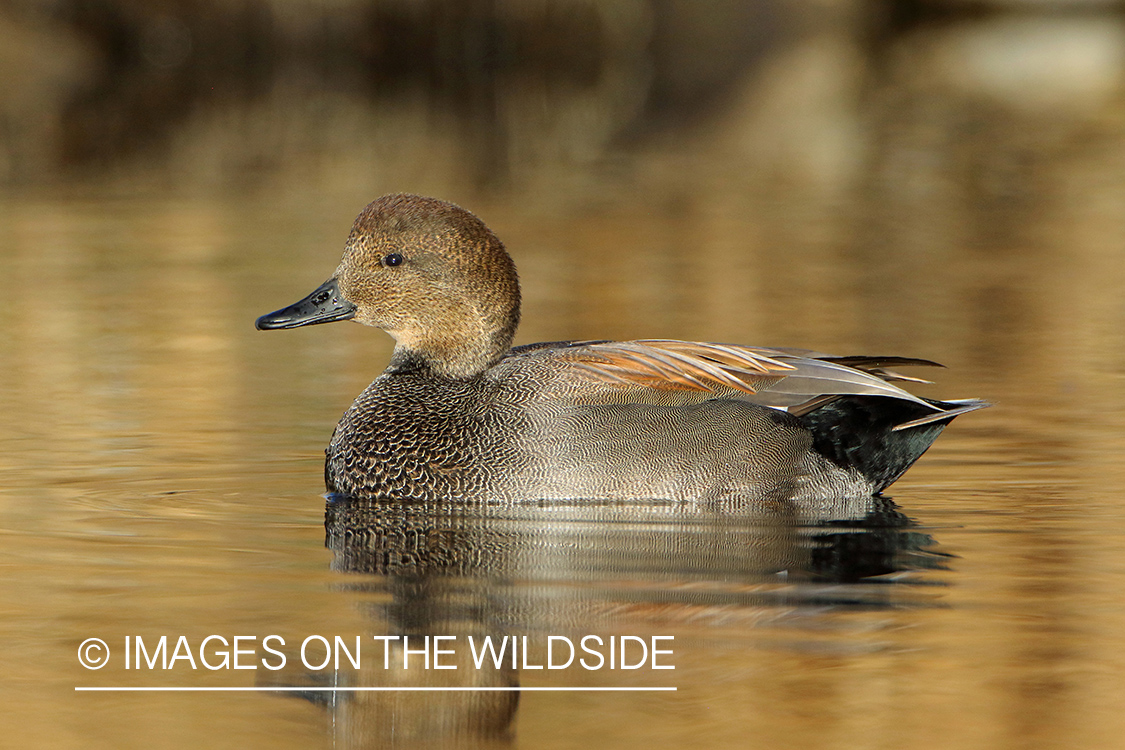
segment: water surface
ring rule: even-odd
[[[3,744],[15,747],[592,747],[784,747],[1115,748],[1125,732],[1125,563],[1123,374],[1125,370],[1125,125],[1114,19],[1075,19],[1046,27],[1004,17],[911,30],[876,41],[816,28],[755,61],[689,124],[641,138],[629,129],[624,73],[558,89],[510,86],[491,114],[507,124],[487,148],[464,136],[469,115],[403,96],[375,107],[353,92],[309,93],[303,78],[256,97],[192,111],[162,159],[106,176],[8,187],[0,204],[0,531],[3,535]],[[557,339],[670,337],[932,358],[948,365],[925,395],[989,398],[995,407],[960,418],[886,497],[799,517],[776,508],[729,514],[660,505],[578,504],[485,509],[328,503],[322,494],[322,452],[338,415],[387,362],[391,340],[377,331],[346,323],[270,334],[253,331],[254,317],[299,299],[333,271],[351,220],[371,197],[397,189],[436,194],[472,208],[507,242],[522,275],[525,303],[518,343]],[[537,665],[547,636],[673,636],[675,670],[391,669],[303,670],[293,655],[305,636],[372,635],[529,637]],[[285,637],[285,670],[124,669],[124,638],[270,636]],[[677,687],[676,692],[373,693],[329,699],[310,688],[330,686]],[[74,686],[278,686],[309,687],[307,693],[74,693]],[[242,152],[272,148],[279,163],[247,180],[230,179],[216,154]],[[93,636],[110,644],[110,666],[88,672],[75,659],[79,643]],[[997,74],[996,48],[1019,55],[1035,86]],[[309,145],[285,133],[342,132]],[[1064,62],[1086,72],[1081,86],[1059,73]],[[298,89],[318,106],[287,108]],[[538,127],[571,116],[561,135]]]

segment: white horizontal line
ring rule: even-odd
[[[390,692],[413,691],[507,692],[558,691],[677,691],[678,687],[587,687],[575,686],[553,687],[353,687],[303,687],[291,686],[269,687],[181,687],[149,686],[76,686],[74,691],[121,692]]]

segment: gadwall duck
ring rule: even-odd
[[[978,400],[935,401],[914,396],[890,381],[913,380],[884,368],[902,365],[934,365],[929,361],[895,357],[834,357],[806,351],[669,340],[570,341],[511,346],[521,310],[516,267],[499,239],[472,213],[442,200],[399,193],[376,199],[356,218],[336,273],[303,300],[257,319],[257,329],[282,329],[349,319],[383,329],[397,341],[388,367],[343,414],[326,451],[325,479],[330,494],[356,498],[493,501],[589,499],[755,502],[770,499],[821,499],[878,494],[913,464],[955,416],[988,405]]]

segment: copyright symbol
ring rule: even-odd
[[[78,658],[81,665],[86,668],[92,670],[100,669],[108,663],[109,653],[109,649],[107,645],[103,640],[96,638],[88,638],[80,644],[78,651]]]

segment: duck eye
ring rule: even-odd
[[[396,253],[387,254],[383,259],[383,265],[390,267],[398,266],[402,264],[404,260],[403,255]]]

